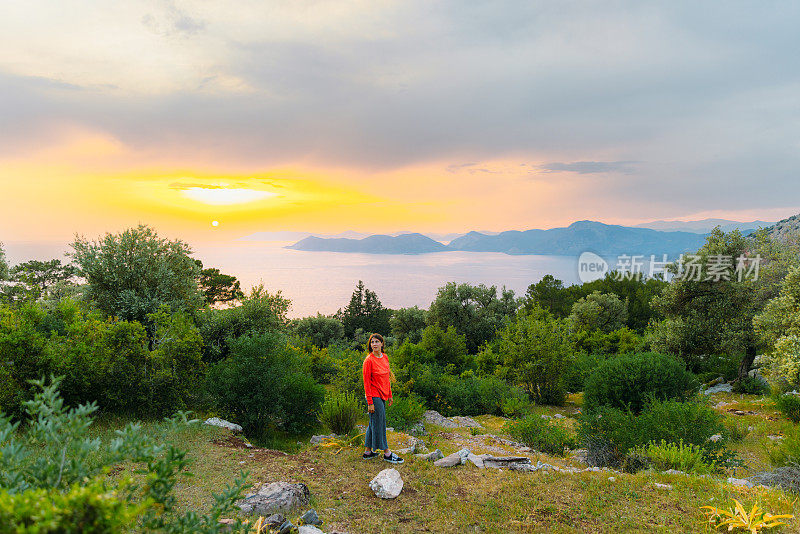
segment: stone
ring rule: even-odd
[[[674,469],[670,469],[663,472],[664,474],[675,475],[686,475],[686,473],[682,471]]]
[[[319,517],[314,509],[308,511],[300,517],[300,523],[304,525],[313,525],[320,526],[324,523]]]
[[[483,458],[485,467],[502,469],[500,468],[508,468],[513,464],[517,464],[519,465],[531,463],[530,458],[519,456],[514,456],[498,457],[491,456]]]
[[[543,419],[551,419],[551,416],[547,415],[544,415],[544,414],[540,416]]]
[[[554,418],[559,419],[566,419],[566,416],[562,415],[564,414],[557,413],[553,415]]]
[[[278,534],[291,534],[294,529],[297,528],[290,522],[292,521],[287,520],[279,527],[278,528]]]
[[[415,456],[419,458],[423,459],[427,461],[434,462],[444,457],[443,453],[438,448],[434,451],[426,454],[416,454]]]
[[[450,418],[451,421],[457,424],[458,427],[462,427],[475,428],[482,427],[482,425],[470,417],[460,416],[455,416]]]
[[[607,478],[610,482],[612,482],[616,481],[616,477],[611,476]]]
[[[324,532],[315,526],[311,525],[302,525],[298,527],[298,534],[325,534]]]
[[[724,402],[726,401],[719,401],[714,407],[720,409],[718,408],[723,408],[731,405],[735,403]]]
[[[706,395],[710,395],[714,393],[725,392],[731,392],[732,388],[731,384],[724,383],[726,384],[719,384],[712,387],[707,388],[701,392]]]
[[[428,410],[423,413],[423,418],[425,422],[442,427],[447,428],[457,428],[458,425],[434,410]]]
[[[658,482],[654,483],[654,486],[658,489],[672,490],[673,488],[674,487],[670,484],[668,484],[656,483]]]
[[[748,372],[749,376],[757,380],[762,384],[766,386],[770,385],[769,384],[767,380],[762,376],[758,369],[753,369]]]
[[[264,516],[280,513],[288,513],[294,509],[307,505],[310,498],[309,488],[304,483],[291,483],[283,481],[269,483],[263,484],[258,491],[247,495],[236,503],[243,513]]]
[[[397,470],[392,468],[382,470],[369,484],[371,488],[377,497],[384,499],[393,499],[400,495],[404,484],[400,474]]]
[[[732,485],[745,487],[750,488],[754,487],[754,483],[746,479],[738,479],[730,476],[727,480],[728,483]]]
[[[213,417],[206,420],[203,424],[225,428],[231,430],[235,432],[242,432],[243,428],[239,425],[225,420],[217,417]]]
[[[425,427],[423,422],[421,421],[414,425],[409,429],[409,433],[413,435],[425,435],[426,433]]]
[[[768,435],[767,438],[773,441],[780,440],[784,439],[784,436],[778,435]]]
[[[317,445],[322,443],[327,440],[331,439],[335,439],[338,437],[335,433],[328,435],[316,435],[312,436],[309,442],[313,445]]]
[[[715,434],[708,438],[709,441],[716,442],[720,441],[722,439],[722,435],[720,434]]]
[[[484,463],[484,459],[491,456],[487,454],[477,455],[471,453],[467,456],[467,460],[479,468],[483,468],[485,467]]]
[[[286,522],[286,518],[281,514],[274,514],[265,518],[264,522],[272,528],[278,528]]]
[[[435,461],[434,465],[438,467],[453,467],[457,465],[461,465],[465,463],[468,456],[469,456],[470,452],[468,449],[460,449],[462,450],[453,453],[440,459]]]

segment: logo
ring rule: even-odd
[[[609,265],[602,257],[592,252],[582,252],[578,260],[578,276],[581,282],[584,283],[589,282],[604,277],[609,270]]]

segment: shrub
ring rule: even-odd
[[[566,389],[571,392],[584,391],[586,381],[600,364],[607,359],[607,355],[601,354],[578,353],[572,362],[566,370],[563,378]]]
[[[746,376],[739,379],[733,383],[732,390],[733,392],[742,394],[759,395],[763,395],[769,391],[769,386],[763,382],[754,377]]]
[[[398,430],[404,430],[408,429],[421,420],[423,414],[425,410],[424,404],[415,396],[407,397],[394,397],[392,405],[386,410],[387,425],[393,427]]]
[[[780,412],[790,420],[795,423],[800,422],[800,396],[792,394],[785,394],[775,397],[775,403]]]
[[[364,411],[363,404],[355,394],[344,392],[331,392],[326,395],[325,401],[322,405],[320,412],[320,419],[333,433],[341,435],[348,434],[354,429],[358,420],[362,415]]]
[[[584,395],[584,407],[586,411],[592,411],[601,405],[622,409],[629,409],[635,413],[641,412],[648,398],[660,400],[671,399],[685,399],[698,385],[692,374],[686,370],[681,362],[670,356],[651,353],[618,356],[601,363],[587,380]]]
[[[704,452],[700,447],[690,444],[684,444],[682,439],[677,443],[669,443],[662,439],[659,443],[651,442],[645,446],[636,447],[633,452],[648,458],[654,467],[661,471],[675,469],[688,473],[703,474],[708,474],[714,471],[715,466],[706,460]]]
[[[312,316],[294,320],[289,325],[291,330],[294,335],[300,338],[306,339],[314,346],[318,348],[324,348],[344,338],[344,328],[341,322],[337,318],[324,316],[318,313],[316,317]]]
[[[575,447],[575,439],[565,427],[556,423],[552,423],[538,415],[531,415],[520,420],[507,423],[503,429],[513,438],[534,449],[553,455],[563,455],[566,449]]]
[[[511,396],[501,403],[501,410],[504,416],[509,417],[516,418],[528,413],[530,411],[532,404],[526,399],[520,396]]]
[[[207,378],[207,388],[223,416],[230,417],[242,426],[247,435],[261,439],[271,430],[277,429],[289,432],[304,432],[316,426],[319,407],[324,398],[324,388],[315,382],[310,373],[308,359],[296,350],[288,346],[284,336],[276,332],[267,332],[259,334],[243,336],[234,340],[229,340],[230,356],[212,367]]]

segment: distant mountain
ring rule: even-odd
[[[765,230],[772,239],[783,240],[790,236],[797,236],[800,232],[800,213],[783,220],[779,221]]]
[[[258,232],[244,236],[238,239],[245,241],[288,241],[299,240],[314,235],[325,238],[345,238],[358,239],[366,237],[372,234],[349,231],[336,234],[315,234],[311,232],[283,231],[278,231],[274,232]]]
[[[443,244],[418,233],[410,233],[397,236],[375,235],[360,239],[337,238],[327,239],[311,236],[285,248],[308,251],[321,251],[384,254],[417,254],[443,251],[447,249]]]
[[[471,232],[452,241],[447,248],[453,250],[484,252],[501,252],[509,254],[576,255],[586,251],[591,251],[603,256],[626,254],[665,254],[674,255],[689,251],[696,251],[705,241],[705,236],[690,232],[664,232],[643,228],[636,228],[605,224],[591,221],[578,221],[565,228],[557,228],[546,230],[506,231],[494,236],[487,235],[477,232]]]
[[[705,234],[710,233],[715,226],[720,226],[722,231],[727,232],[737,229],[744,233],[774,224],[773,222],[760,221],[742,222],[723,219],[705,219],[694,221],[665,221],[661,220],[633,225],[637,228],[647,228],[660,231],[681,231]]]

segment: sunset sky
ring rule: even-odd
[[[0,5],[0,181],[3,193],[0,242],[68,240],[75,232],[93,236],[144,221],[167,234],[197,241],[233,239],[253,233],[289,230],[334,233],[349,230],[378,233],[405,230],[432,232],[548,228],[586,219],[625,224],[664,219],[720,218],[776,220],[800,213],[800,2],[619,2],[615,1],[469,2],[353,2],[4,0]]]

